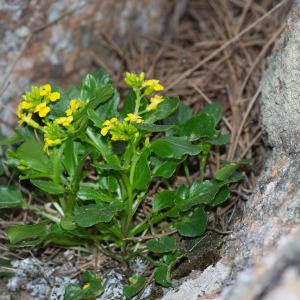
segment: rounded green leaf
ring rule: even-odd
[[[118,180],[113,176],[108,176],[106,177],[101,177],[99,181],[100,187],[101,188],[105,190],[109,190],[111,192],[116,192],[118,190],[119,186]]]
[[[111,221],[115,213],[121,209],[122,205],[118,200],[115,200],[115,201],[108,205],[109,204],[96,203],[98,204],[91,204],[79,207],[74,208],[74,219],[78,226],[83,227],[89,227],[95,225],[95,224],[105,222],[103,223],[109,222]]]
[[[188,154],[189,155],[195,155],[199,154],[201,150],[199,147],[188,142],[187,138],[181,137],[165,137],[167,138],[163,138],[155,140],[151,147],[152,151],[157,155],[164,158],[175,158],[179,159],[184,155]]]
[[[153,213],[157,213],[161,210],[174,206],[174,200],[177,196],[178,197],[175,192],[171,191],[163,191],[156,195],[156,196],[153,203]]]
[[[146,284],[147,280],[146,277],[141,275],[142,276],[132,276],[129,280],[131,284],[123,286],[123,292],[126,298],[126,299],[130,299],[136,295],[143,289]]]
[[[184,136],[189,137],[190,140],[195,140],[206,137],[211,137],[215,135],[216,135],[217,131],[215,129],[215,121],[213,117],[206,113],[202,113],[194,116],[185,123],[179,126],[178,129],[178,133],[180,136]]]
[[[208,217],[206,212],[205,212],[203,208],[197,208],[197,209],[193,211],[190,215],[183,218],[183,220],[177,223],[176,226],[177,229],[180,234],[187,237],[197,237],[202,235],[206,230],[208,221]]]
[[[0,187],[0,209],[3,208],[11,208],[20,206],[23,200],[23,197],[20,190],[18,188],[14,187]]]
[[[146,245],[149,251],[160,254],[163,253],[171,252],[176,250],[177,248],[176,240],[172,237],[168,236],[165,236],[158,239],[149,240]]]
[[[200,112],[205,113],[206,113],[210,115],[214,118],[215,122],[215,126],[216,125],[220,122],[222,118],[223,108],[220,104],[216,103],[213,103],[206,105],[202,111]]]
[[[156,270],[154,274],[155,282],[164,287],[169,287],[171,286],[171,282],[170,269],[167,264],[161,264]]]
[[[168,98],[170,97],[164,97],[164,101],[160,104],[158,105],[157,109],[149,112],[144,115],[145,122],[149,123],[153,123],[159,120],[160,120],[164,119],[170,115],[178,108],[179,103],[179,99],[178,97],[174,97]]]
[[[229,198],[231,190],[230,192],[230,190],[227,186],[223,186],[225,187],[222,187],[215,197],[213,201],[210,205],[214,207],[220,205],[226,201]]]

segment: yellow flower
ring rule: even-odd
[[[149,111],[156,110],[159,104],[164,101],[163,97],[158,95],[156,95],[150,99],[150,104],[146,107],[146,111]]]
[[[104,127],[102,128],[100,132],[102,134],[100,135],[106,136],[107,134],[114,124],[118,122],[118,119],[114,117],[114,118],[109,119],[111,120],[106,120],[103,124]]]
[[[57,118],[54,122],[57,124],[65,126],[63,127],[68,127],[71,123],[73,121],[73,117],[71,116],[67,116],[69,117],[63,117]]]
[[[69,116],[73,115],[81,106],[82,105],[81,102],[75,99],[71,99],[73,100],[70,100],[70,108],[66,110],[66,115]]]
[[[39,113],[39,117],[43,118],[44,117],[50,112],[50,107],[48,107],[46,102],[41,102],[43,103],[38,104],[36,107],[34,112],[38,112]]]
[[[115,117],[111,118],[110,120],[106,120],[103,124],[105,126],[110,126],[110,128],[113,124],[118,122],[118,119]]]
[[[23,109],[29,109],[33,107],[33,104],[29,102],[25,101],[21,101],[23,102],[20,102],[17,108],[16,112],[19,118],[21,117],[21,113]]]
[[[127,117],[123,120],[130,122],[141,123],[145,122],[144,121],[141,116],[140,116],[130,113],[131,114],[127,114]]]
[[[103,127],[100,132],[102,136],[106,136],[110,129],[110,127]]]
[[[51,93],[49,97],[50,101],[54,102],[60,99],[60,93],[58,92],[55,92]]]
[[[27,124],[32,127],[37,128],[39,127],[39,124],[33,120],[32,119],[32,113],[27,114],[29,115],[23,114],[20,115],[20,120],[18,122],[19,125],[21,125],[25,122]]]
[[[40,88],[40,96],[46,96],[50,94],[52,89],[50,84],[47,84],[43,86]]]
[[[151,88],[152,90],[156,91],[160,91],[164,90],[164,88],[160,83],[159,85],[159,80],[155,80],[154,79],[150,80],[146,80],[143,85],[143,87]]]
[[[49,152],[48,148],[51,147],[61,144],[62,140],[58,139],[53,140],[49,138],[45,138],[44,141],[44,145],[43,149],[45,153],[46,152],[49,156]]]

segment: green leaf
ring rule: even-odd
[[[215,172],[214,177],[214,178],[218,180],[223,181],[229,178],[236,170],[240,165],[239,163],[229,163],[222,168]]]
[[[172,237],[168,236],[165,236],[158,239],[149,240],[146,245],[149,251],[160,254],[163,253],[171,252],[176,250],[177,248],[176,240]]]
[[[228,163],[220,169],[214,173],[214,178],[221,181],[224,181],[230,178],[241,165],[245,165],[250,164],[253,162],[253,159],[243,159],[237,162]]]
[[[111,98],[103,103],[98,104],[97,108],[93,107],[96,105],[89,105],[87,112],[89,119],[93,122],[96,127],[101,127],[103,122],[108,119],[110,119],[113,117],[117,117],[118,113],[117,109],[120,97],[118,91],[114,90],[112,95]]]
[[[204,180],[206,181],[197,181],[193,183],[189,189],[187,195],[186,193],[184,197],[177,197],[175,200],[175,204],[178,209],[182,211],[185,211],[196,205],[205,204],[209,204],[212,202],[222,185],[222,184],[214,182],[215,181]]]
[[[74,208],[74,219],[77,224],[81,227],[89,227],[94,225],[98,223],[106,223],[111,221],[115,213],[122,208],[121,204],[119,200],[116,200],[109,204],[110,205],[99,203],[95,204],[91,204],[79,207]]]
[[[117,191],[119,188],[119,184],[117,179],[113,176],[106,176],[108,177],[103,177],[99,179],[100,188],[104,189],[105,190],[109,190],[111,192],[117,192]]]
[[[206,140],[209,143],[213,145],[225,145],[229,143],[230,141],[230,134],[220,134],[217,136],[211,137]]]
[[[61,94],[61,96],[60,100],[55,103],[52,108],[50,114],[55,117],[60,117],[65,114],[65,111],[69,108],[71,99],[79,99],[80,97],[80,92],[77,88],[73,87],[70,87]]]
[[[220,122],[222,118],[223,108],[220,104],[214,103],[210,104],[209,103],[206,107],[205,105],[204,109],[200,112],[205,113],[206,113],[210,115],[214,118],[215,122],[215,126]]]
[[[126,299],[130,299],[136,295],[143,289],[146,284],[147,280],[145,276],[139,275],[141,276],[133,276],[129,279],[130,283],[129,285],[124,285],[123,288],[123,292],[126,298]]]
[[[64,187],[54,182],[55,181],[40,179],[31,179],[30,181],[33,185],[37,187],[41,190],[48,193],[56,195],[64,193]]]
[[[10,260],[4,257],[0,256],[0,278],[8,278],[14,275],[15,270],[12,266]]]
[[[0,187],[0,209],[3,208],[11,208],[21,206],[23,199],[21,192],[18,188],[12,186],[10,187]]]
[[[144,115],[144,119],[146,123],[153,123],[159,120],[165,119],[167,117],[173,113],[177,108],[179,104],[179,98],[177,97],[168,98],[170,97],[164,97],[164,101],[160,104],[159,105],[157,109],[147,113]]]
[[[179,125],[184,123],[189,120],[192,116],[192,111],[191,107],[181,102],[180,102],[178,107],[176,111],[171,114],[173,115],[171,115],[163,121],[165,125],[166,124],[172,124]]]
[[[155,282],[165,287],[170,287],[171,285],[171,271],[172,269],[176,264],[184,255],[183,251],[177,250],[176,252],[172,254],[166,255],[158,262],[158,267],[155,272],[154,274]]]
[[[66,289],[65,288],[64,300],[79,300],[90,299],[94,299],[99,296],[103,293],[104,289],[101,279],[94,274],[93,272],[87,271],[83,273],[84,288],[83,286],[82,290],[79,285],[75,284],[72,284],[68,285]]]
[[[86,186],[81,186],[77,194],[77,197],[82,200],[93,200],[103,202],[110,202],[113,200],[112,197],[104,193],[100,190],[95,190],[94,188]]]
[[[150,153],[150,149],[146,148],[142,151],[142,152],[138,160],[136,165],[132,183],[134,188],[139,190],[143,190],[147,189],[151,181],[151,174],[148,162],[148,157]]]
[[[64,295],[64,300],[81,300],[83,299],[81,295],[81,289],[79,285],[75,284],[70,284],[66,287]]]
[[[124,103],[123,107],[120,113],[123,118],[127,116],[127,114],[132,113],[134,113],[136,100],[136,96],[134,92],[135,91],[131,91],[125,96]]]
[[[157,157],[153,157],[152,160],[154,163],[154,168],[152,171],[152,176],[167,178],[169,178],[175,173],[177,166],[181,161],[182,160],[165,159],[167,158],[163,159]]]
[[[174,201],[176,197],[178,197],[176,193],[172,191],[163,191],[156,195],[153,204],[153,213],[155,214],[164,209],[167,208],[174,206]]]
[[[171,279],[170,270],[167,264],[161,264],[156,270],[154,274],[155,282],[160,285],[161,285],[166,288],[171,286]]]
[[[214,117],[206,113],[201,113],[199,114],[194,116],[186,122],[178,127],[178,133],[180,136],[184,136],[189,137],[190,140],[195,140],[206,137],[211,137],[215,135],[216,135],[217,131],[215,129],[215,121]]]
[[[6,138],[1,138],[0,142],[0,146],[4,146],[11,145],[24,140],[22,136],[21,137],[18,133],[14,135]]]
[[[188,154],[191,155],[195,155],[199,154],[201,150],[199,147],[188,142],[187,138],[181,137],[168,137],[164,138],[158,139],[154,141],[151,147],[152,151],[157,155],[164,158],[175,158],[179,159],[184,155]]]
[[[28,166],[37,171],[44,173],[50,173],[51,175],[52,170],[52,166],[51,162],[48,157],[43,151],[42,145],[36,141],[34,140],[24,142],[17,150],[16,153],[20,159],[25,160],[28,165]]]
[[[90,128],[88,128],[86,132],[88,137],[90,138],[89,143],[90,141],[93,145],[100,153],[103,157],[107,163],[109,165],[113,166],[117,169],[119,169],[121,165],[118,156],[112,153],[109,147],[102,139],[100,135],[101,134],[97,134]]]
[[[149,132],[164,132],[169,130],[175,127],[173,126],[175,125],[159,125],[148,123],[138,123],[134,124],[136,128],[142,131]]]
[[[220,205],[226,201],[229,198],[231,190],[230,192],[230,190],[227,186],[223,186],[225,187],[222,187],[215,197],[213,201],[210,205],[214,207]]]
[[[113,92],[113,88],[110,81],[109,77],[106,74],[98,72],[98,73],[91,74],[87,74],[86,76],[83,80],[81,86],[81,99],[89,99],[91,104],[91,102],[95,101],[95,103],[91,107],[95,108],[100,104],[106,101],[112,96]]]
[[[208,218],[207,214],[202,207],[196,209],[190,214],[189,215],[184,217],[181,221],[176,224],[176,228],[178,231],[182,236],[191,237],[196,237],[200,236],[206,231],[208,220]]]
[[[80,148],[81,144],[72,140],[67,140],[65,143],[64,151],[63,154],[64,154],[63,159],[63,164],[70,177],[73,178],[75,174],[75,171],[79,162],[80,154]]]
[[[6,230],[5,232],[8,236],[11,244],[15,244],[14,245],[18,243],[29,239],[39,243],[41,243],[44,238],[46,235],[46,231],[45,227],[50,222],[46,221],[45,221],[40,223],[28,225],[13,225]]]

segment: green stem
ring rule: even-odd
[[[64,143],[58,150],[55,146],[53,152],[53,179],[54,183],[59,184],[60,184],[60,167],[61,159],[64,148]]]
[[[139,111],[140,103],[142,97],[140,93],[140,90],[134,90],[134,91],[136,95],[136,100],[134,114],[137,115]]]
[[[204,146],[204,150],[202,154],[199,155],[199,165],[200,179],[202,182],[205,176],[205,170],[207,162],[211,149],[211,145],[207,144],[206,145],[202,145]]]
[[[128,235],[130,237],[132,237],[144,231],[150,227],[148,222],[145,220],[139,224],[130,231]],[[152,225],[154,225],[158,223],[164,219],[169,215],[170,211],[168,211],[160,215],[154,216],[151,220]]]
[[[38,214],[54,222],[59,224],[60,222],[60,218],[59,218],[48,213],[43,211],[44,210],[39,209],[39,208],[27,203],[24,203],[24,204],[23,208],[26,209],[33,211]]]
[[[188,185],[189,185],[191,184],[190,173],[188,166],[188,163],[186,159],[183,164],[186,178],[187,180]]]
[[[124,231],[124,236],[127,237],[130,227],[132,219],[133,213],[133,194],[132,187],[128,178],[126,175],[123,175],[122,177],[127,193],[127,200],[126,205],[127,203],[126,212],[126,218],[123,231]]]

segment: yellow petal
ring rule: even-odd
[[[52,94],[51,92],[49,99],[50,97],[50,101],[54,102],[60,99],[60,93],[58,92],[53,92]]]
[[[52,89],[50,84],[47,84],[43,86],[40,88],[40,94],[41,96],[45,96],[50,94]]]
[[[72,109],[70,108],[65,111],[67,116],[71,116],[73,113]]]
[[[43,108],[39,111],[39,117],[43,118],[44,117],[50,112],[50,107],[47,106]]]
[[[110,127],[103,127],[100,132],[102,136],[106,136],[110,129]]]
[[[31,103],[26,101],[22,101],[20,104],[21,109],[29,109],[34,105]]]

